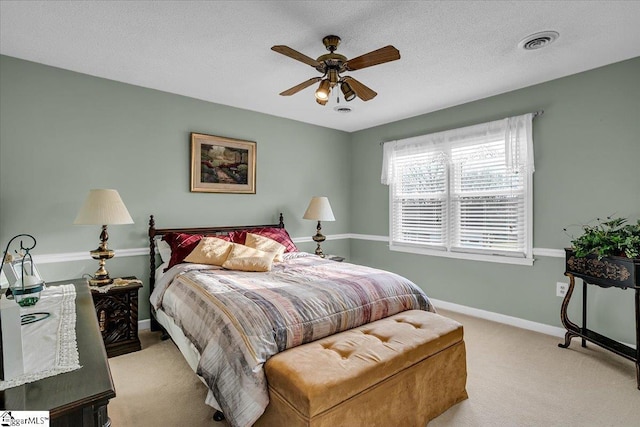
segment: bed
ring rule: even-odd
[[[394,273],[354,264],[331,261],[297,250],[287,233],[280,213],[278,223],[243,226],[182,228],[156,228],[153,215],[149,222],[150,262],[150,297],[153,329],[162,329],[171,337],[191,367],[208,387],[206,403],[218,410],[215,415],[220,419],[221,411],[232,426],[251,426],[258,420],[269,404],[269,394],[264,366],[271,357],[282,352],[410,310],[435,311],[425,293],[411,281]],[[260,244],[274,240],[280,245],[266,268],[256,253],[235,257],[235,250],[245,250],[245,244],[259,251]],[[195,257],[211,244],[226,248],[227,244],[219,241],[228,242],[231,246],[222,265]],[[156,267],[157,248],[164,262]],[[219,253],[209,249],[208,256],[220,258]],[[241,260],[240,267],[233,262]],[[252,266],[246,267],[247,258]]]

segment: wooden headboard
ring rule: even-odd
[[[198,234],[214,236],[227,234],[232,231],[237,230],[256,228],[284,228],[283,215],[281,212],[279,215],[279,223],[275,224],[252,225],[240,226],[195,227],[181,228],[155,228],[155,223],[154,216],[150,215],[148,232],[149,240],[150,269],[149,276],[149,295],[153,292],[155,285],[156,257],[156,237],[172,233]],[[163,339],[169,338],[168,336],[156,319],[154,307],[150,307],[151,315],[151,331],[163,330]]]
[[[149,276],[149,280],[150,288],[149,293],[153,292],[155,284],[156,256],[156,244],[155,237],[162,236],[171,233],[200,234],[214,236],[227,234],[232,231],[237,230],[256,228],[264,228],[268,227],[275,228],[284,228],[283,215],[281,212],[279,215],[279,223],[275,224],[250,225],[240,226],[195,227],[187,228],[155,228],[155,223],[154,216],[150,215],[148,234],[149,238],[150,271]]]

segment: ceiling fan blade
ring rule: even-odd
[[[400,53],[394,46],[389,45],[384,47],[352,59],[347,61],[345,65],[346,69],[350,71],[357,70],[376,65],[400,59]]]
[[[342,79],[347,82],[359,98],[363,100],[363,101],[367,101],[373,99],[378,93],[374,91],[368,87],[357,80],[349,76],[346,76]]]
[[[299,61],[311,66],[315,68],[321,65],[318,61],[299,52],[287,46],[281,45],[275,45],[270,49],[276,52],[282,54],[291,58]]]
[[[321,80],[321,77],[316,77],[310,79],[295,86],[280,93],[281,96],[288,96],[292,95],[309,86]]]

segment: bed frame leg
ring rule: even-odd
[[[154,331],[160,331],[161,333],[161,340],[164,341],[172,337],[170,337],[170,336],[164,327],[152,316],[151,321],[151,330]]]
[[[221,411],[217,410],[216,411],[213,416],[213,420],[219,422],[225,420],[225,416],[224,415]]]

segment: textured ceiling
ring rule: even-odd
[[[517,89],[634,57],[640,56],[640,1],[313,1],[0,1],[0,6],[0,53],[11,56],[118,81],[346,131],[359,130]],[[325,108],[318,105],[314,98],[315,85],[287,98],[278,93],[319,74],[314,68],[269,50],[272,45],[283,44],[314,58],[326,53],[321,39],[331,33],[343,38],[337,52],[351,58],[392,43],[401,52],[400,60],[349,73],[379,93],[377,97],[367,103],[357,99],[348,104],[354,110],[346,115],[333,110],[335,95]],[[529,34],[552,29],[560,33],[559,39],[547,48],[528,52],[518,48],[518,42]]]

